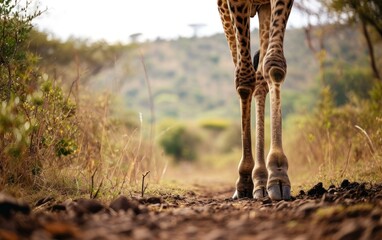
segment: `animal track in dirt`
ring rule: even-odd
[[[314,239],[382,239],[382,184],[372,184],[344,181],[338,186],[332,185],[326,188],[322,183],[318,183],[306,192],[302,190],[289,201],[274,202],[267,198],[260,200],[247,199],[233,200],[228,198],[233,191],[231,187],[198,186],[195,191],[191,191],[182,196],[169,194],[144,198],[135,198],[120,196],[108,204],[92,199],[81,199],[56,202],[52,197],[47,197],[38,201],[33,207],[6,195],[0,193],[0,239],[186,239]]]

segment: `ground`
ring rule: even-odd
[[[230,197],[234,190],[232,186],[220,185],[198,185],[180,195],[176,194],[159,194],[142,198],[130,196],[120,196],[110,202],[105,203],[92,199],[86,199],[68,200],[61,202],[49,197],[40,200],[33,205],[24,203],[6,195],[0,195],[0,239],[187,239],[311,239],[382,239],[382,185],[365,183],[351,182],[345,180],[338,186],[324,186],[320,182],[307,191],[301,191],[289,201],[273,202],[269,199],[257,200],[250,199],[232,200]]]

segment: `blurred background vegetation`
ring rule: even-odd
[[[222,33],[211,36],[140,42],[133,41],[128,44],[110,44],[73,38],[63,41],[33,28],[32,20],[45,12],[28,6],[18,7],[11,0],[0,1],[0,188],[19,194],[45,192],[76,195],[87,194],[91,197],[118,195],[141,180],[141,174],[149,170],[151,183],[180,178],[198,182],[207,180],[234,183],[237,176],[236,169],[241,152],[239,103],[233,82],[233,65],[225,38]],[[288,74],[283,89],[284,147],[290,162],[291,178],[295,188],[318,180],[335,183],[343,178],[365,181],[378,182],[382,180],[382,45],[382,3],[378,0],[324,0],[320,1],[296,0],[294,11],[301,11],[309,21],[303,28],[287,28],[285,40],[285,53],[288,63]],[[258,28],[252,31],[252,47],[254,52],[258,47]],[[266,126],[269,130],[269,122],[267,118]]]

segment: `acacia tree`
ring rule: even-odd
[[[347,23],[359,23],[361,26],[363,36],[364,35],[367,45],[369,51],[370,63],[373,74],[376,79],[382,80],[380,73],[379,73],[375,57],[374,45],[371,37],[369,28],[371,28],[377,32],[380,38],[382,38],[382,0],[324,0],[326,6],[328,10],[335,13],[339,21],[344,21]]]

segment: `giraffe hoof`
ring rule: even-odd
[[[240,191],[236,190],[232,198],[232,199],[237,200],[235,199],[246,198],[253,198],[252,192],[250,191]]]
[[[266,187],[262,187],[262,188],[255,190],[253,194],[253,198],[256,199],[262,199],[269,196],[268,195],[268,194],[265,188]]]
[[[282,200],[289,200],[291,197],[291,190],[290,186],[282,185],[282,183],[278,184],[280,185],[273,185],[269,187],[268,186],[268,191],[269,197],[273,200],[279,201]]]

